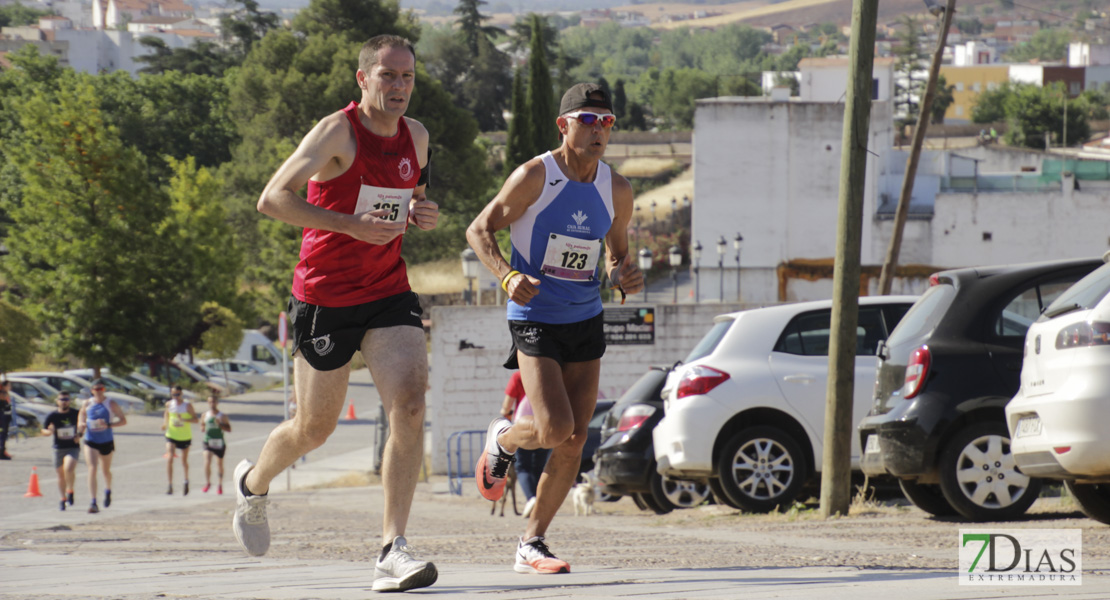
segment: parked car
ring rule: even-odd
[[[225,366],[230,377],[246,382],[255,387],[266,388],[282,384],[283,378],[280,371],[265,371],[252,362],[234,359],[223,361],[215,359],[200,362],[199,364],[206,365],[222,375]]]
[[[1030,328],[1025,338],[1024,355],[1019,391],[1006,407],[1007,426],[1012,440],[1011,449],[1015,463],[1026,475],[1063,480],[1085,514],[1110,525],[1110,433],[1106,428],[1110,398],[1110,267],[1108,263],[1092,273],[1059,296]]]
[[[658,473],[652,438],[653,430],[664,415],[662,391],[670,367],[652,366],[619,398],[602,423],[601,436],[602,442],[595,456],[597,474],[600,482],[610,494],[630,496],[643,509],[665,515],[677,508],[691,508],[704,502],[711,495],[706,483],[670,479]]]
[[[869,475],[891,474],[898,478],[904,495],[919,508],[933,515],[960,515],[972,521],[1008,520],[1021,516],[1036,499],[1043,483],[1023,473],[1013,462],[1003,408],[1017,392],[1022,361],[1022,350],[1028,325],[1062,292],[1102,263],[1096,258],[1007,266],[958,269],[933,274],[930,286],[880,349],[873,408],[859,426],[859,438],[865,449],[862,470]]]
[[[254,385],[229,371],[225,374],[223,370],[213,365],[201,363],[195,363],[188,365],[193,369],[205,377],[210,381],[227,386],[229,385],[236,386],[244,391],[250,390]]]
[[[140,398],[149,403],[153,403],[160,399],[157,395],[146,389],[111,373],[106,368],[101,371],[101,379],[105,384],[108,390],[130,395]],[[90,381],[94,378],[93,369],[75,369],[65,371],[66,374],[75,375],[83,379]]]
[[[27,401],[30,402],[52,407],[56,407],[55,399],[60,392],[44,381],[38,379],[12,376],[7,379],[9,383],[11,392],[18,394]]]
[[[151,364],[142,363],[137,370],[141,374],[169,384],[178,384],[187,387],[200,383],[211,392],[223,397],[239,394],[245,392],[245,387],[233,381],[230,388],[209,379],[188,366],[174,361],[164,361],[156,365],[152,371]]]
[[[252,329],[244,329],[242,342],[233,359],[247,362],[267,372],[275,372],[280,375],[283,368],[283,362],[287,364],[286,368],[291,378],[292,374],[292,360],[283,361],[282,351],[265,335],[261,331]]]
[[[705,480],[717,496],[733,506],[752,512],[765,512],[790,506],[820,469],[822,460],[832,301],[828,300],[775,306],[720,315],[684,363],[673,371],[664,387],[665,415],[653,432],[654,451],[659,473],[676,479]],[[874,378],[876,349],[917,298],[910,296],[861,297],[858,316],[853,423],[861,419],[868,410]],[[852,439],[852,466],[857,468],[860,452],[858,440]]]
[[[600,445],[601,441],[601,435],[602,423],[606,415],[614,404],[614,401],[602,399],[597,399],[593,415],[588,425],[588,430],[586,442],[583,448],[580,464],[579,473],[584,473],[593,470],[595,466],[594,454]]]
[[[14,419],[14,427],[26,427],[41,428],[41,424],[44,423],[47,416],[56,409],[56,406],[45,406],[28,400],[13,390],[9,391],[9,397],[13,407]]]
[[[11,375],[26,378],[33,378],[42,380],[58,390],[70,392],[76,399],[91,397],[91,385],[90,381],[80,377],[59,372],[18,372]],[[113,391],[105,391],[106,397],[116,403],[126,412],[136,412],[141,413],[145,411],[146,405],[143,399],[133,396]]]
[[[169,400],[171,391],[168,385],[135,371],[124,375],[120,373],[119,377],[153,394],[157,402],[165,403]],[[183,397],[191,402],[195,403],[202,400],[201,396],[189,390],[183,389]]]

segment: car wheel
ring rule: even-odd
[[[606,493],[608,492],[598,492],[597,499],[603,502],[615,502],[619,500],[622,496],[621,495]]]
[[[1017,469],[1010,447],[1010,437],[1003,422],[981,422],[972,424],[957,433],[943,450],[940,461],[940,486],[945,498],[958,513],[972,521],[1008,520],[1020,517],[1038,497],[1043,482],[1039,479],[1028,477]]]
[[[732,508],[740,510],[743,508],[740,505],[736,503],[725,494],[719,478],[714,477],[708,480],[708,485],[717,503],[723,504]]]
[[[631,493],[630,496],[637,507],[641,510],[645,511],[650,509],[647,505],[643,500],[641,493]]]
[[[779,508],[786,509],[797,497],[804,483],[805,465],[800,446],[790,435],[775,427],[757,426],[742,431],[732,437],[725,445],[718,461],[718,472],[723,492],[742,509],[751,512],[765,513]]]
[[[637,493],[633,496],[640,498],[637,503],[638,507],[642,503],[646,509],[660,515],[668,514],[674,510],[674,506],[668,503],[666,504],[661,504],[655,499],[653,494],[649,493]]]
[[[693,508],[703,503],[710,494],[708,487],[703,483],[671,479],[653,472],[650,484],[651,488],[651,494],[657,503],[662,506],[670,506],[670,510]]]
[[[1079,504],[1084,514],[1093,519],[1106,524],[1110,524],[1110,484],[1078,484],[1072,481],[1065,481],[1067,488]]]
[[[934,516],[952,516],[957,514],[956,510],[946,500],[940,487],[935,484],[922,484],[912,480],[900,479],[899,484],[905,497],[918,508]]]

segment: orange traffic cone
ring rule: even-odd
[[[348,420],[356,420],[356,416],[353,400],[349,406],[346,418]]]
[[[42,495],[39,488],[39,484],[36,467],[32,467],[32,473],[29,482],[28,490],[24,497],[41,497]]]

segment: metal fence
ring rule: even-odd
[[[475,473],[474,469],[480,452],[484,451],[486,430],[466,430],[453,433],[449,436],[447,443],[447,455],[449,491],[453,494],[461,496],[463,487],[465,481],[474,477]]]

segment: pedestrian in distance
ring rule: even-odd
[[[79,412],[71,408],[71,399],[68,392],[62,390],[55,398],[57,409],[46,417],[41,434],[53,436],[54,462],[61,499],[59,505],[60,510],[65,511],[66,507],[74,505],[74,491],[78,458],[80,451],[78,424]]]
[[[288,312],[293,331],[294,383],[297,401],[295,417],[278,425],[268,438],[255,465],[244,459],[234,472],[238,505],[233,518],[234,533],[247,554],[264,555],[271,541],[265,505],[271,480],[300,457],[323,444],[334,430],[345,403],[350,361],[355,351],[361,352],[381,397],[390,432],[384,451],[382,472],[384,499],[382,548],[375,563],[374,591],[400,591],[432,585],[438,576],[434,564],[414,559],[404,536],[423,456],[423,435],[428,365],[421,306],[411,289],[400,252],[403,234],[412,226],[426,231],[435,228],[440,210],[424,195],[429,173],[428,132],[418,121],[405,117],[416,77],[415,51],[409,40],[382,34],[371,39],[361,47],[355,79],[362,98],[320,120],[272,177],[258,201],[259,212],[304,229],[300,260],[295,270]],[[298,194],[307,186],[307,200]]]
[[[526,498],[523,514],[525,518],[529,517],[535,505],[538,482],[546,464],[550,450],[542,448],[528,449],[519,447],[514,456],[517,480]],[[503,417],[515,423],[520,420],[533,419],[531,404],[525,393],[519,370],[514,370],[506,387],[501,412]]]
[[[11,456],[6,449],[6,445],[9,433],[9,428],[13,418],[13,408],[10,397],[10,385],[6,380],[0,383],[0,460],[11,460]]]
[[[192,438],[192,424],[198,421],[195,409],[190,401],[183,396],[183,391],[180,385],[174,385],[171,389],[171,399],[165,404],[162,428],[165,432],[166,444],[166,466],[168,482],[167,495],[173,495],[173,469],[176,450],[180,450],[183,475],[183,495],[189,495],[189,464],[188,459]]]
[[[601,161],[615,120],[609,94],[596,84],[582,83],[570,87],[562,97],[556,124],[563,140],[558,148],[530,160],[514,170],[499,193],[467,228],[467,239],[485,266],[499,279],[510,300],[506,307],[512,346],[506,368],[519,368],[534,418],[513,423],[500,416],[489,425],[486,447],[475,468],[478,490],[486,499],[497,499],[504,493],[505,476],[518,448],[550,448],[552,452],[537,487],[537,500],[517,548],[514,569],[522,573],[568,573],[571,566],[550,552],[544,535],[575,481],[597,396],[601,358],[605,350],[598,266],[604,245],[607,276],[621,294],[636,293],[643,289],[643,276],[628,252],[627,228],[634,208],[631,184]],[[494,233],[510,227],[511,257],[507,262],[501,253]]]
[[[97,496],[98,487],[97,468],[101,468],[105,484],[104,508],[108,508],[111,504],[112,474],[111,470],[112,456],[115,450],[113,430],[127,424],[126,416],[119,406],[106,397],[106,387],[102,380],[96,378],[91,384],[92,396],[83,404],[78,416],[78,431],[84,431],[84,453],[88,470],[88,484],[91,501],[88,513],[98,513]]]
[[[217,494],[223,495],[222,482],[224,478],[224,458],[226,450],[226,439],[224,434],[232,431],[228,416],[220,411],[218,397],[212,393],[207,399],[208,408],[203,414],[201,419],[204,435],[203,439],[205,463],[204,467],[205,477],[205,485],[201,492],[207,493],[211,485],[211,470],[213,458],[216,460],[218,477],[217,482]]]

